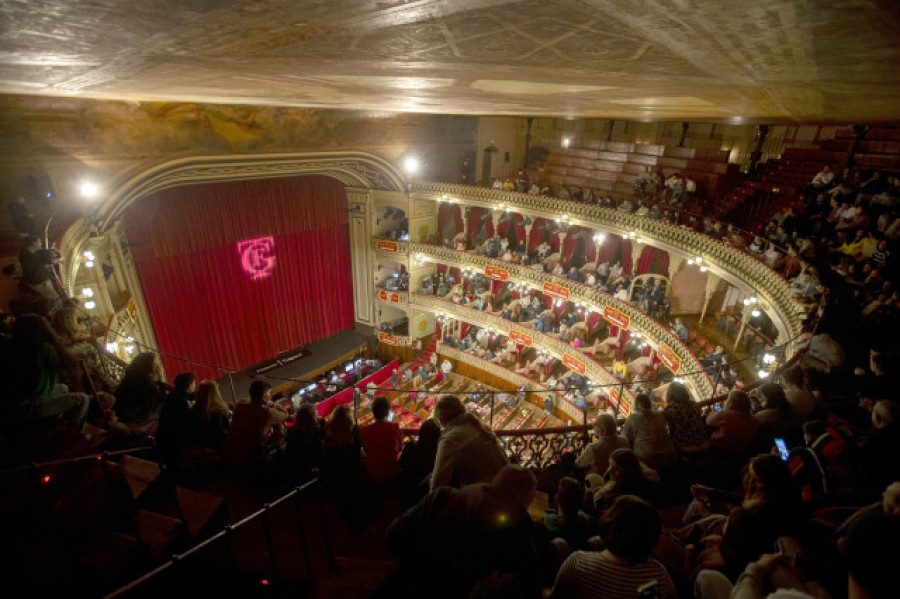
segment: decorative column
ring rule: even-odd
[[[846,161],[846,167],[850,168],[853,166],[855,159],[855,155],[862,140],[868,132],[870,127],[867,125],[854,125],[853,129],[855,136],[848,151]]]
[[[671,282],[674,277],[680,270],[686,259],[682,256],[669,251],[670,262],[669,260],[669,268],[668,277]]]
[[[752,308],[748,305],[744,305],[742,309],[741,318],[741,325],[736,339],[733,347],[737,349],[741,340],[743,334],[748,324],[751,317]]]
[[[525,242],[526,253],[529,246],[530,240],[530,233],[533,226],[533,222],[530,217],[526,216],[524,218]]]
[[[632,247],[631,255],[632,259],[632,275],[637,277],[638,264],[640,259],[640,255],[643,251],[644,245],[640,244],[633,240],[629,241]]]
[[[704,305],[698,322],[702,323],[708,309],[709,303],[719,284],[720,279],[711,272],[707,271],[707,280],[705,286]]]

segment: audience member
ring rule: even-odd
[[[391,403],[385,396],[377,396],[372,403],[372,414],[375,421],[359,428],[359,438],[366,457],[365,462],[366,471],[370,479],[380,485],[384,485],[395,480],[399,473],[398,461],[401,449],[402,435],[398,424],[387,419],[391,414]]]
[[[271,394],[271,384],[261,380],[254,380],[249,387],[250,402],[240,402],[235,406],[231,424],[223,448],[223,457],[226,463],[233,468],[242,468],[253,465],[262,465],[270,463],[282,449],[283,433],[282,423],[288,415],[282,410],[269,406]]]
[[[436,421],[444,428],[439,442],[430,488],[453,484],[460,486],[490,480],[508,461],[498,438],[474,415],[466,411],[463,402],[455,396],[443,396],[437,402],[434,409]]]
[[[661,522],[659,516],[652,506],[639,498],[625,495],[617,498],[603,516],[599,525],[600,535],[606,547],[602,552],[576,551],[562,564],[549,597],[556,599],[562,598],[583,599],[633,599],[640,596],[639,589],[648,589],[648,596],[663,599],[676,599],[677,595],[674,583],[663,565],[651,557],[661,533]]]

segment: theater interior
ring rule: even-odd
[[[150,2],[36,0],[0,3],[0,200],[0,291],[3,397],[0,413],[0,581],[17,596],[136,597],[200,593],[253,597],[623,597],[563,586],[574,568],[552,541],[547,516],[560,517],[570,478],[599,552],[616,497],[636,494],[655,508],[665,535],[682,543],[675,559],[658,543],[651,557],[671,580],[640,597],[729,597],[702,575],[711,570],[738,587],[767,554],[789,552],[770,541],[797,536],[804,550],[789,561],[809,597],[886,597],[874,562],[853,551],[854,522],[900,514],[900,399],[887,377],[896,363],[900,237],[900,9],[892,0],[712,2],[701,0],[405,0]],[[410,508],[440,494],[428,485],[452,450],[436,439],[423,472],[410,465],[427,442],[422,425],[454,432],[438,413],[458,396],[472,425],[536,480],[526,511],[535,549],[528,579],[487,580],[501,565],[472,569],[471,584],[441,590],[438,576],[474,566],[422,532],[419,564],[392,541]],[[722,561],[694,559],[685,525],[735,496],[729,522],[763,513],[746,484],[759,454],[777,454],[805,525],[801,534],[737,540],[739,556],[707,545]],[[254,389],[264,389],[271,416],[239,465],[229,453]],[[646,494],[625,491],[595,446],[619,437],[648,482]],[[383,481],[368,430],[388,429],[396,436]],[[651,442],[670,444],[672,461],[634,441],[653,417],[663,423]],[[482,458],[456,449],[453,485],[500,484],[495,477],[467,479],[459,464]],[[726,414],[753,428],[738,450],[724,441]],[[216,409],[220,424],[212,440],[205,432]],[[481,529],[472,538],[504,543]]]

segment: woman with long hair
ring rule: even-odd
[[[593,484],[591,489],[594,505],[598,513],[601,513],[610,506],[615,498],[625,495],[633,495],[648,501],[652,498],[653,484],[644,473],[640,462],[632,450],[624,447],[611,452],[609,459],[609,465],[606,475],[608,479],[605,483],[599,485]],[[596,475],[588,475],[594,483]]]
[[[290,476],[296,480],[303,481],[310,477],[314,468],[320,467],[322,459],[324,436],[323,422],[319,417],[314,404],[304,403],[298,409],[293,418],[293,425],[287,432],[287,445],[286,454],[287,468]]]
[[[158,380],[156,356],[152,353],[146,352],[137,355],[126,368],[122,380],[115,392],[116,401],[115,408],[116,415],[121,422],[128,424],[137,424],[157,419],[164,400],[164,394],[163,387]]]
[[[207,380],[200,383],[197,387],[195,403],[189,414],[194,425],[197,444],[205,448],[209,448],[221,453],[230,425],[232,414],[230,409],[223,399],[217,384],[213,381]]]
[[[344,489],[356,482],[360,473],[361,461],[361,447],[358,434],[358,429],[353,419],[351,406],[347,404],[341,404],[336,407],[326,423],[324,436],[322,466],[323,483],[334,489]]]

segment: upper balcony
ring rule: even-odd
[[[662,221],[592,205],[541,196],[462,185],[428,182],[412,183],[411,190],[414,198],[437,200],[452,198],[461,205],[477,206],[491,210],[510,211],[529,216],[558,219],[572,225],[577,225],[632,238],[640,237],[650,244],[690,260],[701,257],[709,271],[741,289],[758,297],[762,306],[768,308],[783,343],[795,338],[801,333],[802,306],[794,300],[787,281],[763,263],[747,253],[687,228]]]

